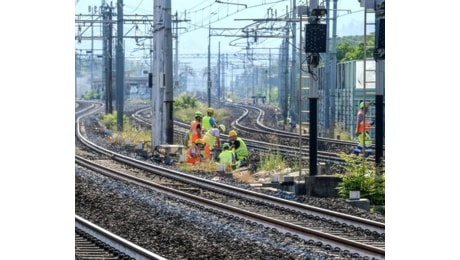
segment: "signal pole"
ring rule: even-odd
[[[317,150],[318,152],[317,143],[317,103],[319,95],[318,92],[318,71],[317,67],[320,62],[320,57],[319,53],[326,53],[327,25],[321,22],[321,18],[326,15],[327,10],[323,8],[318,8],[318,4],[317,1],[310,1],[310,11],[308,19],[308,23],[305,28],[305,52],[307,55],[308,73],[311,74],[310,87],[309,107],[310,111],[309,130],[309,137],[310,155],[309,166],[310,176],[317,176]]]

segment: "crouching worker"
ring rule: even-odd
[[[228,143],[224,143],[222,147],[223,149],[221,153],[220,153],[218,157],[219,159],[219,163],[225,165],[225,169],[231,169],[235,167],[236,160],[235,155],[230,149],[230,145]]]
[[[204,141],[201,139],[196,139],[194,143],[192,143],[191,147],[187,150],[186,161],[187,163],[191,163],[193,164],[198,163],[202,161],[202,156],[201,151],[203,150],[203,146],[205,145]]]
[[[248,164],[247,160],[249,155],[246,144],[245,143],[242,138],[241,138],[237,136],[237,132],[235,130],[231,130],[229,133],[230,146],[232,150],[235,154],[236,159],[235,168],[239,168],[240,167],[245,166]]]

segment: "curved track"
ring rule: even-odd
[[[197,187],[202,190],[211,191],[217,195],[211,201],[215,201],[222,194],[226,196],[220,201],[241,200],[245,200],[246,202],[239,202],[235,204],[251,204],[250,211],[245,207],[235,208],[226,204],[222,204],[227,211],[230,209],[231,214],[243,214],[238,218],[252,219],[255,223],[275,227],[289,233],[293,233],[308,240],[314,239],[322,239],[329,247],[336,248],[341,246],[345,250],[360,250],[360,254],[383,257],[385,252],[383,248],[384,242],[384,224],[357,218],[320,209],[258,193],[199,178],[163,167],[141,162],[94,145],[80,134],[81,126],[77,123],[77,132],[81,141],[92,148],[112,159],[132,166],[157,175],[181,182],[181,185],[189,185],[192,187]],[[355,238],[350,240],[350,237],[340,237],[330,231],[326,232],[315,229],[306,228],[299,224],[305,217],[306,223],[318,220],[318,226],[325,225],[326,222],[332,225],[332,230],[342,227],[344,231],[338,232],[344,234],[355,228],[355,236],[362,232],[361,238]],[[267,213],[267,208],[277,208],[281,213],[269,213],[274,215],[280,214],[281,218],[266,217],[260,214],[249,214],[255,210],[256,205],[262,205],[258,211],[262,211]],[[368,237],[374,237],[368,243],[373,240],[378,243],[374,245],[354,241],[362,241],[370,238]],[[193,198],[204,204],[205,198],[200,199]],[[291,223],[284,219],[292,219]],[[76,158],[80,163],[83,159]],[[211,205],[216,208],[216,203]],[[291,214],[293,217],[286,217]],[[383,243],[378,242],[380,239]],[[191,196],[182,194],[184,196]]]

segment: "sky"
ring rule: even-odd
[[[276,38],[265,38],[259,37],[256,44],[253,37],[249,38],[242,37],[243,33],[240,29],[245,27],[252,29],[256,28],[256,19],[274,18],[283,19],[291,15],[293,3],[289,0],[261,0],[245,1],[239,0],[221,1],[217,3],[213,0],[191,0],[185,1],[171,0],[171,11],[174,16],[172,20],[180,20],[177,40],[173,39],[173,46],[179,45],[179,71],[191,71],[195,75],[202,75],[194,78],[189,84],[189,90],[200,88],[204,83],[207,66],[208,45],[210,44],[211,58],[211,68],[215,68],[219,60],[215,57],[219,52],[228,56],[228,64],[232,64],[232,73],[237,74],[242,73],[245,66],[249,61],[256,66],[268,67],[270,61],[267,58],[270,53],[272,62],[278,59],[278,54],[285,32],[286,21],[262,23],[257,27],[267,34],[272,31]],[[356,35],[363,35],[363,28],[364,12],[358,1],[345,0],[337,0],[337,36]],[[125,59],[130,60],[141,60],[145,67],[141,71],[150,70],[150,51],[152,44],[151,40],[145,38],[137,41],[125,37]],[[124,2],[124,15],[153,15],[153,0],[133,0]],[[103,0],[79,0],[74,4],[75,15],[100,14],[100,6]],[[85,54],[90,48],[93,43],[94,54],[102,54],[102,43],[99,39],[94,41],[84,40],[80,43],[75,42],[76,53]],[[150,36],[150,25],[139,23],[137,27],[128,23],[124,27],[124,34],[132,36],[137,35]],[[90,89],[90,78],[78,78],[77,95],[81,94]],[[87,22],[81,29],[86,37],[102,35],[100,27],[95,26],[92,32]],[[300,31],[300,27],[297,23],[295,30],[297,39],[296,44],[298,48],[300,35],[305,33]],[[250,46],[250,52],[258,56],[250,60],[245,58]],[[330,16],[332,17],[333,0],[329,0]],[[305,1],[296,1],[295,6],[306,5]],[[209,25],[214,33],[209,40]],[[187,55],[188,54],[201,54],[200,57]],[[274,28],[274,30],[263,30],[262,28]],[[79,19],[88,20],[88,16]],[[217,36],[216,34],[224,34],[227,36]],[[116,7],[116,0],[111,4]],[[302,28],[307,22],[303,21]],[[326,6],[325,0],[322,5]],[[231,81],[228,76],[226,80]],[[151,16],[145,19],[152,19]]]
[[[223,28],[227,29],[225,35],[242,35],[241,31],[237,29],[247,26],[254,28],[254,19],[259,19],[271,17],[276,18],[285,18],[287,13],[292,9],[293,1],[285,0],[257,0],[249,1],[235,0],[216,2],[212,0],[193,0],[183,1],[171,0],[171,7],[172,13],[177,15],[182,22],[179,23],[179,54],[206,54],[208,47],[209,23],[212,28],[218,28],[215,32],[223,32]],[[340,0],[337,3],[338,14],[337,36],[363,34],[363,25],[364,13],[358,1],[348,0],[344,1]],[[211,53],[218,53],[220,44],[220,51],[227,54],[244,53],[247,45],[247,39],[239,37],[211,36]],[[139,0],[124,1],[124,14],[152,15],[153,1]],[[281,44],[281,38],[259,39],[257,44],[251,44],[255,53],[268,54],[268,48],[274,48],[275,53]],[[135,57],[144,56],[148,53],[142,50],[133,39],[126,39],[125,44],[126,48],[125,57]],[[89,7],[99,6],[102,1],[86,0],[79,0],[75,5],[75,14],[90,14]],[[76,44],[76,49],[82,49],[91,48],[90,41],[85,41],[80,44]],[[276,28],[284,26],[285,21],[268,24]],[[124,26],[125,35],[128,31],[133,32],[133,26]],[[141,25],[138,32],[145,35],[146,27]],[[296,6],[306,5],[305,1],[297,1]],[[148,49],[149,42],[145,41],[143,46]],[[331,0],[329,8],[333,9],[333,1]],[[88,29],[85,35],[90,35]],[[298,25],[296,31],[300,33]],[[100,44],[96,41],[95,45]]]
[[[3,153],[0,165],[2,209],[0,228],[4,237],[2,256],[13,259],[20,251],[22,258],[33,258],[40,254],[52,259],[68,259],[74,257],[74,175],[75,47],[75,1],[24,1],[3,1],[0,19],[0,27],[2,34],[0,63],[2,84],[0,108],[2,112],[1,143]],[[458,84],[456,63],[460,57],[453,40],[458,14],[452,1],[443,1],[444,11],[432,13],[433,5],[412,1],[388,1],[386,11],[385,109],[386,155],[386,250],[388,259],[430,259],[453,258],[452,248],[457,248],[456,240],[429,239],[421,234],[419,223],[423,223],[423,231],[433,237],[442,237],[445,230],[458,231],[458,227],[450,224],[458,217],[450,211],[458,204],[457,197],[458,153],[451,150],[459,145],[455,134],[458,115],[458,97],[455,93]],[[207,34],[181,39],[180,46],[196,46],[201,53],[207,50]],[[252,8],[238,13],[243,18],[264,17],[269,4],[260,9]],[[194,6],[190,0],[172,1],[173,10],[181,11]],[[357,10],[357,0],[338,0],[339,9]],[[126,7],[133,10],[151,1],[130,0]],[[48,242],[62,237],[61,246],[50,251]],[[81,1],[77,6],[87,12],[88,1]],[[279,11],[290,2],[285,1],[280,4]],[[345,20],[355,15],[338,18]],[[357,13],[357,20],[363,13]],[[23,250],[26,243],[29,250]],[[60,119],[54,123],[53,117]]]

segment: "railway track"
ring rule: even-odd
[[[264,125],[264,111],[258,107],[249,106],[231,105],[232,114],[238,114],[234,111],[239,111],[241,115],[233,121],[231,128],[237,130],[244,139],[249,150],[262,154],[266,154],[273,153],[281,155],[287,161],[290,166],[295,166],[302,165],[302,168],[308,169],[307,164],[309,160],[309,144],[308,135],[301,135],[286,131],[274,128]],[[324,164],[324,168],[331,172],[337,173],[343,171],[343,167],[345,163],[340,156],[341,152],[349,154],[355,147],[357,143],[327,138],[319,138],[318,145],[318,163]],[[149,108],[137,110],[131,117],[146,127],[151,127],[151,116]],[[183,122],[175,121],[174,133],[175,135],[175,140],[181,140],[189,129],[189,124]],[[253,159],[254,165],[250,165],[252,170],[258,167],[257,162],[257,156]],[[228,137],[225,133],[221,135],[221,140],[225,142],[228,141]]]
[[[75,216],[75,260],[92,260],[96,259],[113,260],[167,260],[159,255],[153,253],[118,236],[105,229],[102,228],[79,216]]]
[[[126,174],[123,178],[134,179],[139,182],[139,175],[143,176],[141,182],[148,182],[151,186],[161,182],[163,187],[176,187],[168,192],[181,191],[181,195],[189,200],[194,199],[197,204],[207,203],[208,207],[216,208],[218,202],[221,211],[254,224],[282,230],[288,234],[301,238],[314,244],[318,241],[325,247],[342,253],[347,252],[360,252],[354,254],[380,258],[384,257],[384,224],[328,211],[281,199],[260,193],[200,178],[171,169],[143,162],[118,154],[95,145],[81,137],[83,142],[92,147],[112,160],[125,164],[129,164],[137,169],[135,174],[131,173]],[[97,167],[89,166],[90,162],[82,162],[86,159],[76,157],[76,161],[88,167]],[[160,179],[162,181],[155,181],[155,177]],[[166,178],[170,183],[164,184]]]

